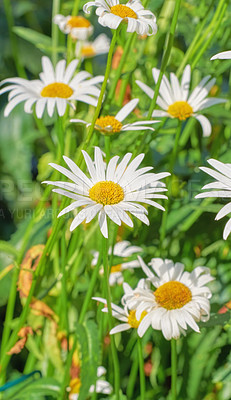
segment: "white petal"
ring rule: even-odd
[[[137,105],[139,101],[139,99],[134,99],[129,102],[117,113],[115,117],[118,121],[122,122],[134,109]]]
[[[217,53],[216,55],[212,56],[210,60],[221,59],[231,59],[231,51],[224,51],[226,52]]]
[[[113,329],[108,333],[113,334],[124,331],[131,329],[131,326],[127,323],[123,323],[125,324],[120,324],[113,328]]]
[[[107,221],[106,214],[103,209],[102,211],[99,212],[99,216],[98,219],[100,227],[100,229],[102,233],[105,238],[108,238],[108,232]]]
[[[195,115],[195,117],[201,125],[203,133],[203,136],[206,137],[210,136],[211,134],[212,129],[211,125],[209,121],[205,116],[201,115]]]

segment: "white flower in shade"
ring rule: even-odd
[[[128,261],[124,261],[119,264],[115,265],[114,264],[111,268],[109,279],[109,283],[111,287],[112,286],[116,284],[122,284],[124,280],[123,276],[122,271],[129,269],[134,270],[132,269],[137,268],[141,267],[137,259],[136,260]],[[117,243],[116,243],[113,250],[113,254],[114,256],[126,258],[130,257],[138,252],[142,252],[142,248],[137,246],[131,246],[129,241],[122,241]],[[92,266],[96,265],[98,261],[99,252],[97,251],[95,252],[94,253],[94,257],[92,261]],[[109,255],[111,255],[112,249],[110,246],[109,251]],[[105,273],[104,272],[103,267],[100,271],[101,274]]]
[[[100,34],[95,40],[91,42],[87,41],[78,41],[76,44],[75,50],[75,54],[77,58],[91,58],[99,55],[104,54],[109,52],[110,44],[110,39],[104,34]]]
[[[181,333],[185,334],[188,326],[198,333],[199,328],[196,322],[202,321],[204,322],[208,320],[210,316],[210,306],[209,299],[211,296],[211,292],[209,288],[204,285],[213,280],[208,268],[204,267],[196,267],[191,273],[184,271],[184,265],[180,263],[174,263],[170,260],[164,260],[157,258],[152,259],[150,264],[153,271],[149,269],[141,258],[139,257],[140,264],[147,276],[149,281],[155,287],[155,291],[148,289],[144,289],[136,288],[134,291],[123,296],[123,303],[132,308],[136,308],[136,317],[138,321],[144,310],[148,314],[143,318],[138,328],[138,334],[142,337],[150,325],[154,329],[161,330],[164,336],[167,340],[179,338]]]
[[[127,32],[136,32],[141,35],[154,35],[157,31],[156,18],[154,14],[149,10],[145,10],[143,6],[139,0],[130,0],[125,4],[120,4],[120,0],[96,0],[88,2],[84,5],[83,9],[85,13],[89,13],[88,9],[93,6],[97,7],[96,10],[96,14],[99,18],[98,17],[98,21],[102,26],[111,28],[112,29],[117,29],[119,25],[123,22],[127,23]]]
[[[109,382],[106,381],[102,379],[97,379],[96,384],[97,385],[91,385],[89,391],[91,393],[95,393],[93,392],[104,394],[111,394],[112,392],[112,387]],[[69,392],[70,390],[69,399],[72,400],[78,400],[79,396],[79,392],[81,384],[80,378],[74,378],[70,383]],[[106,369],[101,366],[97,368],[97,378],[101,378],[102,376],[106,374]]]
[[[89,38],[92,34],[94,29],[90,22],[85,18],[81,16],[68,16],[66,17],[60,14],[58,14],[53,18],[54,23],[58,25],[61,31],[66,34],[70,34],[70,36],[74,39],[85,40]]]
[[[135,309],[129,310],[127,306],[122,307],[118,306],[113,303],[111,303],[112,312],[112,316],[117,319],[123,323],[118,325],[111,330],[109,334],[113,334],[131,329],[132,328],[133,328],[137,329],[143,319],[147,314],[146,310],[142,313],[141,314],[139,320],[137,320],[136,315],[136,311]],[[104,299],[100,297],[93,297],[93,301],[94,300],[98,301],[104,304],[105,306],[102,310],[102,312],[108,312],[107,303],[106,299]],[[124,282],[123,288],[124,286],[125,295],[132,292],[132,290],[130,286],[126,283],[126,285]],[[147,287],[144,279],[143,279],[139,281],[138,288],[140,289],[144,289]]]
[[[224,51],[226,52],[222,52],[217,54],[213,56],[212,56],[210,60],[221,59],[231,59],[231,51]]]
[[[219,197],[222,198],[231,198],[231,163],[223,163],[214,159],[209,159],[208,162],[215,170],[211,168],[204,167],[200,167],[200,169],[208,174],[213,177],[215,181],[206,185],[202,187],[202,190],[207,189],[213,189],[203,193],[198,194],[195,198]],[[229,203],[222,207],[216,216],[215,220],[219,220],[230,213],[231,213],[231,201]],[[231,231],[231,219],[229,219],[225,226],[224,230],[223,235],[224,240],[226,240]]]
[[[8,116],[15,106],[22,102],[25,102],[24,108],[25,112],[32,113],[32,107],[35,103],[35,111],[38,118],[41,118],[46,107],[49,116],[52,116],[56,107],[59,115],[63,116],[66,110],[67,104],[73,105],[73,101],[80,101],[95,106],[97,105],[97,100],[101,90],[95,86],[104,80],[104,76],[97,76],[92,78],[88,72],[82,71],[73,76],[79,61],[74,59],[66,68],[66,60],[59,61],[54,69],[49,58],[44,56],[42,62],[43,71],[40,75],[40,80],[35,80],[29,81],[22,78],[8,78],[2,81],[1,84],[9,83],[11,84],[0,90],[0,95],[6,92],[10,92],[8,98],[9,102],[4,111],[4,115]]]
[[[154,131],[153,127],[146,126],[156,123],[160,121],[137,121],[133,123],[129,123],[124,125],[122,123],[125,118],[134,110],[138,103],[140,99],[134,99],[129,102],[117,113],[115,117],[110,115],[104,116],[99,117],[96,121],[95,125],[95,129],[101,131],[104,135],[108,135],[110,136],[116,133],[127,131],[150,130]],[[86,124],[87,127],[91,125],[91,124],[83,120],[77,119],[71,119],[71,122]]]
[[[191,69],[190,65],[187,65],[183,73],[181,84],[174,73],[170,73],[170,82],[165,75],[163,75],[157,100],[157,104],[162,110],[154,110],[152,117],[167,117],[176,118],[182,121],[192,116],[196,118],[201,125],[203,133],[203,136],[209,136],[211,133],[211,125],[208,119],[203,115],[198,114],[198,112],[213,105],[225,102],[227,101],[225,99],[215,98],[207,98],[210,90],[215,83],[216,79],[210,79],[210,76],[206,76],[194,89],[189,96],[189,92],[191,79]],[[151,99],[154,97],[154,91],[148,86],[142,82],[137,80],[136,83]],[[157,83],[160,71],[153,67],[152,72],[155,83]]]
[[[146,173],[152,169],[151,167],[138,168],[144,157],[144,154],[140,154],[129,163],[132,153],[127,153],[118,165],[119,156],[114,156],[106,166],[103,160],[102,151],[97,147],[95,147],[95,158],[94,163],[85,151],[82,151],[90,175],[89,179],[72,160],[65,156],[63,157],[70,170],[53,163],[49,164],[54,168],[73,181],[73,183],[59,181],[55,182],[51,181],[42,182],[54,185],[62,189],[52,189],[55,192],[75,200],[74,202],[59,213],[59,217],[81,206],[86,206],[75,217],[70,227],[71,232],[85,220],[87,224],[98,214],[99,224],[102,234],[108,238],[107,216],[119,226],[123,222],[130,227],[133,227],[133,223],[127,211],[149,226],[149,221],[146,215],[148,212],[144,206],[138,203],[143,203],[151,205],[164,211],[164,208],[152,199],[166,199],[166,196],[158,193],[166,190],[165,185],[159,180],[171,174],[164,172],[156,174],[152,173]]]

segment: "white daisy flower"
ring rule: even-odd
[[[120,285],[121,284],[122,284],[124,280],[123,276],[122,271],[129,269],[133,270],[135,268],[140,268],[140,265],[137,259],[130,261],[126,261],[116,265],[113,265],[110,272],[109,281],[110,286],[114,286],[116,284]],[[142,248],[137,246],[131,246],[130,242],[128,241],[122,241],[117,243],[116,243],[113,250],[113,255],[119,257],[127,258],[137,253],[142,251]],[[99,253],[98,251],[97,251],[93,253],[94,257],[92,261],[92,266],[96,265],[98,261]],[[109,249],[109,253],[107,254],[111,255],[112,250],[111,246]],[[100,272],[103,276],[104,272],[103,267],[100,271]]]
[[[123,297],[123,302],[130,308],[136,308],[136,317],[138,321],[144,310],[148,314],[143,318],[138,328],[138,334],[142,337],[150,325],[157,330],[161,330],[164,336],[167,340],[179,338],[181,333],[185,334],[187,326],[191,327],[194,331],[199,332],[199,328],[196,322],[201,321],[206,322],[210,316],[210,305],[209,300],[211,297],[211,292],[209,288],[204,285],[213,280],[208,268],[204,267],[196,267],[191,273],[184,271],[184,265],[180,263],[175,264],[170,260],[163,260],[159,258],[155,258],[151,260],[152,272],[145,264],[141,257],[138,257],[141,265],[149,280],[156,289],[154,290],[137,288],[131,293]]]
[[[76,57],[84,59],[85,58],[90,58],[94,57],[98,55],[104,54],[109,52],[110,44],[110,39],[104,34],[100,34],[95,40],[91,42],[89,41],[79,41],[76,43],[75,52]]]
[[[95,85],[103,81],[104,77],[100,76],[92,77],[87,71],[82,71],[73,76],[79,61],[74,59],[66,68],[66,61],[62,60],[58,62],[55,69],[54,69],[49,57],[43,56],[42,63],[43,70],[40,74],[40,79],[31,81],[21,78],[8,78],[2,81],[1,84],[9,83],[9,85],[0,90],[0,95],[6,92],[10,92],[8,98],[9,102],[4,111],[4,115],[8,116],[15,106],[22,102],[25,102],[24,109],[26,113],[31,113],[33,104],[35,104],[35,111],[38,118],[41,118],[46,107],[49,117],[53,115],[56,105],[59,116],[63,116],[68,103],[73,107],[73,101],[80,101],[95,106],[97,105],[97,101],[100,91]]]
[[[97,0],[88,2],[84,5],[83,9],[85,13],[90,13],[89,8],[93,6],[97,7],[96,11],[96,15],[98,15],[98,21],[102,26],[111,28],[112,29],[117,29],[119,25],[123,22],[127,23],[127,32],[136,32],[141,35],[154,35],[157,31],[156,18],[154,14],[149,10],[145,10],[143,6],[139,0],[130,0],[125,4],[120,4],[120,0]]]
[[[170,82],[164,74],[161,82],[157,104],[162,110],[154,110],[152,117],[165,117],[176,118],[182,121],[192,116],[196,118],[201,125],[203,133],[203,136],[210,136],[212,128],[209,120],[203,115],[198,114],[198,112],[213,105],[225,102],[227,101],[225,99],[215,98],[207,98],[209,91],[215,83],[216,79],[210,79],[210,76],[206,76],[195,88],[189,96],[191,76],[191,69],[190,65],[187,65],[184,70],[181,82],[181,84],[174,73],[170,73]],[[154,91],[148,86],[137,79],[136,84],[152,99],[154,96]],[[153,67],[152,72],[155,83],[157,83],[160,71]]]
[[[60,14],[58,14],[54,16],[53,22],[58,25],[61,31],[66,34],[70,34],[70,35],[73,39],[86,40],[93,34],[94,29],[89,20],[81,16],[70,16],[70,15],[66,17]]]
[[[213,189],[203,193],[198,194],[195,198],[219,197],[224,198],[231,198],[231,163],[223,163],[214,159],[209,159],[208,162],[211,166],[217,170],[217,171],[211,168],[204,167],[200,167],[200,169],[208,174],[214,178],[215,178],[215,181],[206,185],[202,187],[202,190],[207,189]],[[222,207],[216,216],[214,220],[219,220],[230,213],[231,213],[231,201],[229,203]],[[231,231],[231,219],[229,219],[225,226],[224,230],[223,235],[224,240],[226,240]]]
[[[224,51],[226,52],[222,52],[215,55],[210,58],[210,60],[221,59],[231,59],[231,51]]]
[[[112,316],[117,319],[123,323],[118,325],[112,329],[109,333],[113,334],[131,329],[132,328],[133,328],[137,329],[143,319],[147,314],[146,310],[142,313],[141,314],[139,320],[137,320],[136,315],[136,310],[134,309],[129,310],[127,306],[122,307],[118,306],[113,303],[111,303],[112,311]],[[100,297],[93,297],[93,301],[94,300],[101,302],[106,306],[102,309],[102,312],[108,312],[107,303],[106,299],[104,299]],[[123,284],[125,295],[127,295],[132,292],[132,288],[126,283]],[[146,283],[144,279],[143,279],[139,281],[138,288],[143,290],[147,288]]]
[[[72,160],[65,156],[63,157],[70,170],[53,163],[49,164],[57,170],[73,181],[75,183],[71,183],[60,181],[57,182],[49,181],[42,182],[54,185],[62,189],[53,189],[54,192],[61,194],[75,200],[73,203],[61,211],[58,216],[59,217],[81,206],[86,206],[75,217],[70,227],[71,232],[81,223],[85,220],[87,224],[98,214],[99,225],[102,233],[107,239],[108,235],[107,218],[108,217],[119,226],[123,222],[130,227],[133,227],[133,223],[127,212],[127,211],[149,226],[149,221],[146,215],[149,212],[140,203],[148,204],[163,210],[165,209],[152,199],[167,199],[165,195],[157,193],[167,190],[164,184],[159,180],[171,174],[164,172],[156,174],[152,173],[146,173],[152,169],[151,167],[138,168],[144,157],[144,154],[140,154],[129,163],[132,153],[127,153],[118,165],[119,156],[114,156],[106,166],[103,160],[102,151],[97,147],[95,147],[95,158],[94,163],[85,151],[82,151],[90,175],[89,179]]]
[[[105,135],[109,135],[110,136],[116,133],[127,131],[150,130],[154,131],[154,129],[145,125],[151,125],[160,121],[146,121],[148,120],[137,121],[133,123],[129,123],[124,125],[122,123],[125,118],[134,110],[138,103],[140,99],[134,99],[129,102],[117,113],[115,117],[110,115],[104,116],[99,117],[96,121],[95,125],[95,129],[99,131]],[[87,127],[92,124],[83,120],[77,119],[71,119],[71,122],[86,124]]]
[[[109,382],[106,381],[102,379],[97,379],[95,387],[94,385],[90,385],[89,393],[94,393],[96,390],[96,393],[107,394],[111,394],[112,392],[112,387]],[[69,399],[72,400],[78,400],[79,396],[79,392],[81,384],[80,378],[74,378],[70,383],[69,391],[70,391]],[[103,377],[106,373],[106,369],[102,366],[101,366],[97,368],[97,378],[99,378]]]

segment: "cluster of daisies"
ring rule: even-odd
[[[138,264],[143,270],[147,279],[141,279],[134,290],[126,283],[123,284],[124,294],[121,301],[123,308],[112,303],[112,315],[122,323],[113,328],[109,334],[113,334],[134,328],[137,329],[138,336],[142,337],[151,325],[153,329],[162,331],[164,336],[167,340],[179,338],[181,334],[185,334],[187,329],[190,328],[199,333],[198,321],[206,322],[210,316],[210,305],[211,291],[206,285],[213,280],[208,268],[204,267],[196,267],[191,273],[184,271],[184,265],[178,262],[174,264],[173,261],[167,259],[153,258],[150,263],[150,268],[145,264],[142,258],[138,256]],[[93,299],[104,304],[103,312],[108,312],[107,301],[100,297],[94,297]]]

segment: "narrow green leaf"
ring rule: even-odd
[[[52,46],[51,38],[39,32],[37,32],[29,28],[21,27],[14,27],[13,30],[14,33],[23,39],[33,44],[38,48],[42,47],[42,48],[46,49],[47,48],[51,48]]]
[[[18,256],[18,252],[15,248],[14,246],[13,246],[8,242],[0,240],[0,252],[2,252],[15,256],[13,257],[17,257]]]

